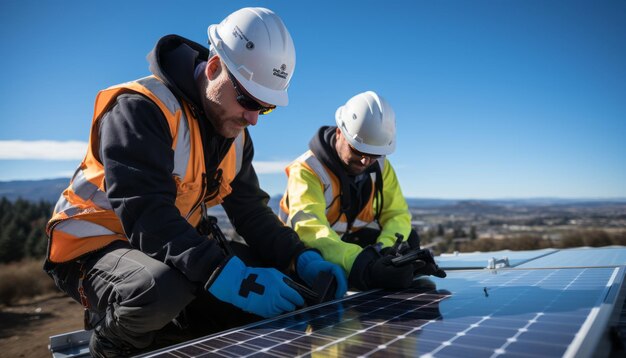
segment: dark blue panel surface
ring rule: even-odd
[[[155,354],[164,357],[230,356],[277,357],[308,356],[318,354],[322,356],[405,356],[430,355],[438,357],[470,356],[475,357],[516,356],[562,356],[575,340],[582,328],[592,325],[597,309],[603,303],[619,268],[574,269],[521,270],[502,270],[494,273],[487,270],[451,272],[446,279],[423,279],[416,281],[416,287],[401,291],[376,291],[350,297],[344,300],[243,328],[218,334]]]
[[[626,247],[622,246],[612,246],[614,247],[564,249],[550,255],[533,260],[518,266],[520,268],[547,268],[570,267],[602,267],[626,265]]]

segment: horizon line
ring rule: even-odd
[[[405,200],[428,200],[451,201],[527,201],[532,200],[536,201],[541,200],[564,200],[573,201],[577,200],[586,201],[601,201],[605,200],[612,201],[622,201],[626,202],[626,197],[615,196],[615,197],[592,196],[588,197],[576,196],[567,197],[563,196],[539,196],[517,197],[512,196],[504,197],[455,197],[451,198],[441,197],[433,197],[405,196]],[[0,180],[0,184],[16,182],[36,182],[41,181],[66,180],[70,181],[71,177],[57,177],[53,178],[31,179]],[[272,198],[279,197],[283,195],[282,193],[274,194],[267,194]]]

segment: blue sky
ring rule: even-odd
[[[290,105],[262,118],[251,131],[256,149],[255,162],[263,188],[274,196],[283,192],[286,181],[282,167],[307,149],[308,141],[319,126],[333,124],[335,109],[356,93],[372,89],[386,98],[396,110],[398,132],[398,149],[390,156],[406,197],[433,198],[527,198],[531,197],[604,198],[626,198],[626,1],[387,1],[314,1],[56,1],[10,0],[0,2],[0,69],[3,80],[0,84],[0,181],[69,176],[80,161],[88,135],[95,95],[100,89],[149,74],[145,57],[160,36],[173,33],[206,44],[206,27],[244,6],[266,6],[281,16],[293,36],[298,58],[290,90]]]

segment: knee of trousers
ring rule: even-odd
[[[162,263],[145,267],[137,271],[130,277],[117,285],[115,289],[121,299],[113,304],[113,309],[118,323],[130,331],[145,332],[160,329],[173,319],[183,308],[191,302],[194,297],[195,286],[183,275],[178,271]]]

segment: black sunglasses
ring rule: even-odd
[[[260,105],[257,101],[246,94],[239,88],[240,84],[231,72],[227,70],[228,75],[237,95],[236,99],[239,104],[245,109],[249,111],[259,111],[259,115],[264,115],[270,113],[277,107],[273,105],[268,107]]]
[[[361,158],[369,158],[373,160],[375,160],[382,157],[382,155],[367,154],[359,151],[353,147],[353,146],[348,143],[351,153]]]

